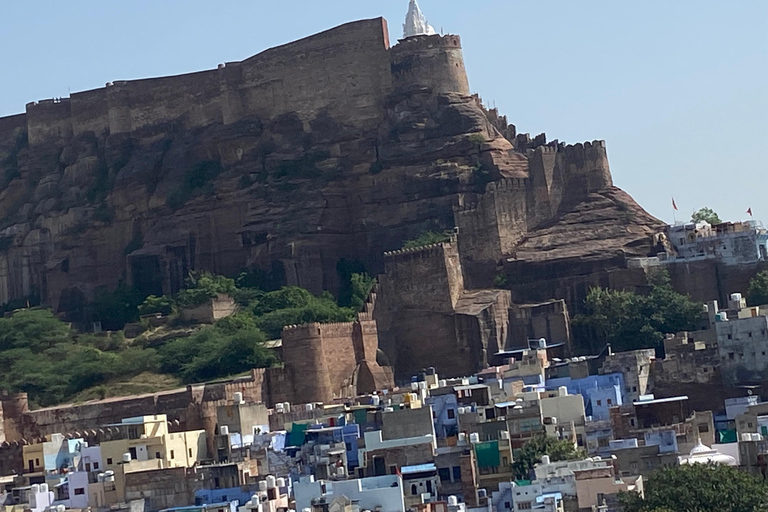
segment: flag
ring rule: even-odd
[[[748,207],[747,213],[751,218],[753,215],[751,207],[749,209]]]
[[[673,197],[672,199],[672,205],[674,210],[677,211],[678,211],[678,208],[674,199]]]

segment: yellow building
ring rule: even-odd
[[[120,428],[124,433],[123,438],[100,443],[102,459],[106,470],[114,471],[116,487],[116,496],[121,499],[124,495],[124,475],[132,472],[179,467],[191,467],[208,457],[205,430],[199,430],[174,433],[169,433],[166,414],[123,419],[121,423],[110,426]]]

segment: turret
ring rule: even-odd
[[[393,85],[396,91],[407,91],[420,88],[430,88],[435,94],[456,93],[469,96],[470,92],[463,56],[460,37],[456,35],[417,35],[402,40],[389,50]]]

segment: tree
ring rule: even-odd
[[[712,209],[707,207],[704,207],[693,213],[691,218],[692,222],[696,222],[705,221],[710,224],[714,225],[722,222],[718,214]]]
[[[515,457],[513,464],[513,469],[517,479],[525,479],[529,478],[535,464],[540,463],[543,455],[549,455],[551,462],[576,459],[584,455],[581,451],[577,450],[573,442],[566,440],[562,440],[542,434],[539,434],[523,445],[519,453]]]
[[[641,498],[635,493],[621,493],[619,498],[625,512],[649,512],[661,510],[668,510],[672,512],[702,512],[707,511],[730,512],[762,512],[768,510],[768,488],[764,482],[736,468],[724,465],[713,465],[693,464],[661,469],[651,474],[645,486],[645,497]]]
[[[573,323],[575,336],[580,344],[594,353],[599,351],[608,343],[620,351],[660,347],[666,334],[687,330],[695,330],[702,311],[702,305],[675,291],[672,287],[666,271],[658,271],[650,274],[648,279],[650,288],[647,294],[641,295],[633,292],[595,288],[591,289],[585,301],[583,313],[575,316]]]
[[[768,270],[764,270],[751,279],[747,291],[747,301],[750,306],[758,306],[768,304]]]

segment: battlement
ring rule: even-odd
[[[392,251],[384,252],[385,264],[389,261],[405,261],[417,257],[443,256],[445,249],[452,247],[456,240],[456,236],[454,234],[450,242],[441,242],[420,247],[403,249]]]
[[[425,35],[412,36],[404,39],[400,39],[397,44],[390,48],[390,52],[394,54],[405,52],[411,52],[432,49],[438,47],[442,47],[454,49],[462,49],[460,35]]]
[[[211,70],[174,76],[134,80],[109,81],[104,88],[72,94],[70,98],[59,98],[29,103],[26,107],[29,142],[33,145],[52,139],[67,138],[92,131],[98,135],[125,133],[145,127],[179,120],[187,129],[219,123],[229,124],[250,116],[269,118],[295,111],[302,119],[309,120],[324,112],[345,122],[378,124],[379,106],[391,88],[388,29],[383,17],[348,23],[275,48],[268,49],[240,62],[229,62]],[[357,109],[347,109],[348,104],[366,105]]]

